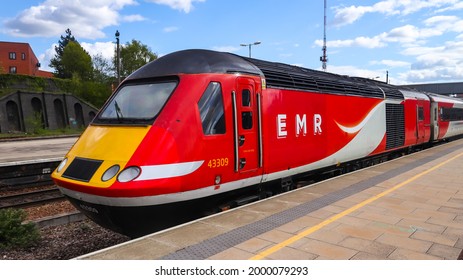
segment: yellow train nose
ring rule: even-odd
[[[123,169],[145,137],[151,126],[122,127],[112,126],[102,126],[90,125],[68,153],[63,161],[51,176],[56,179],[70,182],[77,181],[81,184],[93,187],[109,187],[115,179],[119,172]],[[133,176],[133,172],[128,175]],[[122,177],[127,177],[126,174]]]

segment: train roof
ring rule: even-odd
[[[208,50],[193,49],[175,52],[161,57],[149,63],[132,73],[127,79],[137,79],[182,74],[217,73],[246,73],[263,76],[263,73],[253,64],[243,59],[239,56],[228,53]]]
[[[207,50],[194,49],[175,52],[162,57],[145,65],[130,75],[126,80],[149,78],[163,76],[176,75],[181,73],[188,74],[211,73],[246,73],[265,77],[267,88],[282,88],[303,90],[327,93],[342,94],[391,99],[404,99],[403,94],[394,86],[369,79],[349,77],[305,68],[286,64],[267,61],[244,57],[229,53]]]

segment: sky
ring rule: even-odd
[[[324,0],[89,0],[17,0],[1,6],[0,15],[0,41],[29,43],[45,71],[54,71],[48,66],[51,58],[55,55],[54,48],[67,28],[87,52],[93,56],[99,54],[108,59],[114,55],[116,30],[120,32],[120,43],[124,44],[136,40],[147,46],[159,56],[185,49],[206,49],[229,52],[244,56],[249,56],[249,48],[240,45],[262,42],[251,47],[252,58],[285,63],[318,70],[322,69],[320,58],[322,54],[324,27]],[[417,84],[443,82],[463,82],[463,1],[451,0],[327,0],[326,18],[327,72],[375,79],[396,84]]]

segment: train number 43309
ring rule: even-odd
[[[228,166],[229,164],[229,159],[227,158],[218,158],[214,159],[210,159],[208,163],[208,167],[211,168],[215,168]]]

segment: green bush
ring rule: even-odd
[[[0,209],[0,249],[13,248],[18,247],[22,248],[26,248],[32,246],[38,242],[40,238],[39,232],[35,224],[31,223],[23,223],[27,215],[25,211],[21,209],[16,209],[8,208],[6,209]]]
[[[28,117],[25,119],[26,127],[26,131],[29,132],[36,134],[41,134],[41,133],[44,129],[43,119],[42,114],[41,112],[35,112],[33,116]]]

